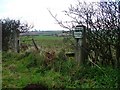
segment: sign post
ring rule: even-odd
[[[77,25],[74,29],[75,29],[74,32],[73,37],[74,37],[76,41],[75,54],[75,58],[76,60],[80,65],[83,64],[84,60],[83,62],[83,53],[82,55],[83,51],[82,46],[83,40],[84,36],[83,38],[84,34],[83,36],[85,30],[85,26],[81,25]]]

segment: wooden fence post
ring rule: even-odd
[[[14,43],[13,41],[14,45],[14,51],[18,53],[19,53],[20,48],[19,45],[19,35],[16,30],[15,32],[14,30]]]
[[[2,51],[2,22],[0,22],[0,51]]]
[[[77,64],[82,64],[82,53],[81,55],[82,51],[81,53],[81,47],[80,47],[82,42],[81,41],[80,39],[76,39],[76,43],[75,52],[75,60],[79,63]]]
[[[33,38],[32,37],[32,41],[37,52],[38,51],[39,53],[39,49],[36,44]]]
[[[86,54],[87,56],[86,51],[86,30],[85,26],[81,25],[77,25],[75,28],[74,33],[74,37],[76,41],[75,53],[75,57],[76,61],[79,61],[77,62],[81,65],[85,63],[86,62],[85,59],[87,58]]]

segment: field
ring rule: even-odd
[[[38,46],[42,52],[29,51],[29,52],[26,51],[18,53],[4,52],[3,51],[2,62],[3,71],[2,76],[3,80],[2,87],[5,88],[23,88],[27,86],[32,84],[41,86],[43,88],[117,88],[118,86],[117,79],[118,81],[118,70],[110,67],[103,67],[101,66],[100,70],[98,67],[94,66],[80,66],[75,62],[74,58],[68,58],[64,57],[65,52],[72,51],[74,50],[70,47],[70,43],[69,42],[63,43],[63,37],[47,36],[30,36],[28,37],[21,37],[20,41],[27,44],[31,47],[33,47],[33,42],[32,44],[31,38],[34,38],[35,41]],[[53,51],[51,50],[55,51],[56,54],[55,55],[54,62],[51,62],[47,64],[44,62],[46,58],[44,52],[42,51]]]
[[[51,50],[60,51],[61,49],[65,49],[67,51],[71,50],[70,47],[70,43],[66,42],[68,43],[62,41],[65,39],[63,37],[49,36],[23,36],[25,37],[21,37],[21,42],[28,44],[31,46],[33,46],[33,43],[31,39],[33,38],[35,41],[38,47],[42,49],[43,50],[49,50],[47,49]]]

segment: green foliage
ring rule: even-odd
[[[60,47],[58,49],[60,50],[57,54],[56,52],[56,57],[54,60],[54,62],[47,65],[45,63],[45,59],[44,52],[37,53],[33,51],[22,52],[20,53],[6,52],[2,52],[3,70],[3,88],[7,87],[8,88],[22,88],[29,84],[41,84],[49,88],[117,88],[118,86],[117,80],[119,75],[118,72],[119,71],[115,68],[114,70],[112,67],[103,67],[101,64],[100,68],[99,68],[95,66],[83,65],[85,66],[79,66],[77,62],[75,62],[74,58],[69,58],[65,56],[65,54],[66,48],[61,50],[61,47],[58,45],[56,46]],[[40,39],[38,35],[35,39],[39,38],[41,41],[46,41],[41,44],[45,44],[48,42],[46,38],[42,36]],[[48,39],[53,43],[51,44],[50,42],[50,46],[53,47],[54,47],[53,42],[55,41],[51,38]],[[49,44],[45,46],[48,48],[49,48]],[[60,41],[61,42],[62,38]]]
[[[16,20],[8,18],[4,19],[0,19],[0,20],[2,24],[2,50],[4,51],[8,51],[10,49],[14,49],[15,47],[15,42],[16,44],[15,38],[18,38],[20,33],[21,32],[25,32],[29,30],[29,29],[33,27],[31,26],[27,26],[29,25],[25,23],[21,23],[20,20]]]
[[[111,65],[114,67],[116,67],[118,62],[120,61],[120,29],[119,24],[120,22],[118,14],[119,14],[119,10],[118,3],[114,2],[115,1],[101,2],[97,2],[87,3],[85,2],[83,3],[79,1],[74,5],[70,5],[69,9],[64,12],[68,17],[69,18],[71,18],[72,19],[67,21],[69,22],[64,21],[64,19],[60,20],[50,12],[53,17],[57,22],[61,26],[65,27],[70,30],[71,34],[73,34],[72,31],[74,31],[76,25],[82,25],[86,26],[85,30],[83,32],[83,40],[82,42],[84,43],[83,48],[88,55],[89,53],[89,58],[93,60],[98,64],[107,65]],[[73,39],[69,37],[64,39],[64,42],[70,41]],[[74,45],[73,41],[72,43],[71,41],[70,43]],[[84,42],[86,39],[87,44]],[[67,24],[63,23],[66,22]]]
[[[2,59],[3,63],[5,61],[11,60],[15,60],[21,56],[17,53],[7,52],[2,52]]]
[[[97,68],[99,67],[92,66],[94,67],[88,66],[78,66],[78,64],[72,59],[67,60],[63,60],[59,58],[56,58],[54,63],[52,63],[48,66],[45,65],[43,56],[38,53],[36,54],[32,52],[28,52],[30,53],[24,53],[20,54],[14,53],[4,53],[3,56],[3,60],[5,60],[3,63],[3,88],[22,88],[29,84],[41,84],[49,88],[117,88],[118,86],[117,80],[118,78],[118,70],[110,67],[101,67],[101,69]],[[36,62],[38,63],[35,63]]]
[[[13,20],[8,18],[6,19],[0,19],[0,20],[2,23],[2,47],[4,51],[6,51],[11,47],[9,46],[13,43],[11,42],[14,42],[14,35],[16,32],[18,36],[19,34],[19,30],[18,29],[20,26],[20,21],[18,20]]]

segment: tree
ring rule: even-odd
[[[12,49],[16,51],[18,51],[18,44],[19,46],[18,41],[20,32],[26,32],[30,29],[28,25],[29,24],[21,23],[20,20],[14,20],[7,18],[5,19],[0,19],[0,20],[2,23],[2,47],[3,51],[8,51],[6,50]]]
[[[89,56],[89,59],[93,62],[97,64],[101,64],[99,63],[106,65],[110,64],[111,65],[116,66],[117,60],[119,59],[120,55],[118,54],[120,42],[119,38],[120,34],[119,36],[120,31],[119,28],[118,14],[118,6],[116,2],[103,2],[85,3],[87,2],[82,3],[78,1],[78,2],[75,6],[71,5],[70,5],[69,9],[64,11],[65,15],[67,15],[70,19],[67,21],[58,20],[57,17],[57,15],[53,15],[49,9],[49,11],[52,16],[56,21],[59,25],[70,30],[72,30],[72,27],[77,26],[75,25],[79,24],[83,25],[87,27],[86,32],[87,41],[87,45],[86,52],[88,52]]]
[[[15,31],[19,33],[18,26],[19,28],[20,23],[19,19],[18,21],[12,20],[11,21],[8,17],[7,19],[1,19],[2,25],[2,47],[3,51],[7,51],[10,47],[11,46],[12,48],[13,44],[14,43],[10,43],[14,40],[13,36]],[[10,44],[11,44],[11,45],[10,46]]]

